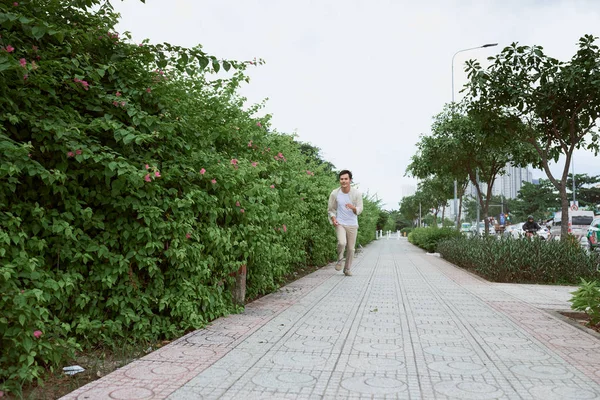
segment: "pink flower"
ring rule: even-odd
[[[4,392],[2,391],[0,391],[0,397],[3,397],[4,396]]]
[[[309,175],[311,175],[311,171],[307,170],[306,169],[306,173]]]
[[[256,162],[252,162],[251,166],[252,164],[252,167],[256,167],[258,163]]]
[[[123,101],[119,104],[124,107],[126,104],[126,103],[127,102]]]
[[[238,201],[236,201],[236,206],[239,207],[240,207],[240,202]]]
[[[238,164],[238,160],[234,158],[235,159],[233,159],[229,162],[233,165],[237,165]]]
[[[150,174],[146,174],[144,178],[145,181],[147,182],[151,182],[151,179]]]
[[[119,106],[119,102],[115,101],[113,101],[113,105],[115,106]]]
[[[145,44],[141,43],[137,45],[139,46],[140,47],[141,47]]]
[[[279,157],[278,156],[274,156],[275,161],[276,160],[279,160]]]
[[[68,157],[70,158],[74,157],[75,154],[71,151],[70,150],[67,154]]]
[[[252,139],[248,144],[247,146],[250,147],[252,147]]]
[[[284,157],[282,153],[280,151],[277,156],[278,156],[278,157],[283,159]]]
[[[186,235],[185,235],[187,239],[190,239],[191,238],[191,234],[190,233],[186,233]]]
[[[26,59],[25,58],[21,58],[19,61],[20,65],[24,68],[26,67],[27,63]]]
[[[245,213],[245,211],[243,208],[241,209],[240,210],[241,213]]]
[[[151,89],[149,86],[146,90],[147,93],[151,93]]]
[[[82,154],[82,150],[80,149],[78,149],[74,152],[78,155],[81,155]]]
[[[23,77],[23,78],[25,82],[28,78],[28,74],[25,74]]]
[[[161,175],[159,171],[156,171],[154,174],[154,176],[158,178],[159,177],[161,177]]]
[[[9,53],[13,52],[15,50],[14,47],[10,46],[12,45],[7,45],[5,48],[5,50]]]
[[[147,171],[150,167],[149,164],[145,164],[145,168]]]
[[[259,122],[258,122],[255,124],[259,127],[262,127],[262,124]]]
[[[114,94],[118,97],[120,97],[121,96],[121,92],[118,91]]]
[[[216,179],[212,179],[211,182],[212,184],[216,184],[217,183]]]
[[[284,223],[283,225],[283,231],[286,232],[287,232],[287,227]]]
[[[276,188],[274,187],[276,186],[272,184],[270,187],[272,189]]]
[[[201,175],[204,175],[206,171],[204,168],[203,168],[199,171]]]
[[[37,330],[33,332],[34,337],[36,338],[40,338],[42,335],[43,334],[42,331],[38,330]]]
[[[17,7],[19,4],[18,2],[13,2],[13,6]]]

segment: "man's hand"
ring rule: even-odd
[[[344,205],[346,206],[345,207],[352,210],[355,214],[357,213],[356,208],[353,204],[349,203],[348,203]]]
[[[336,217],[334,216],[330,218],[332,218],[332,221],[333,225],[337,227],[339,224],[339,222],[338,222]]]

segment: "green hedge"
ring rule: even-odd
[[[248,80],[243,71],[256,63],[221,60],[202,51],[169,45],[135,44],[113,32],[117,18],[109,3],[94,0],[1,2],[0,8],[0,214],[0,391],[12,391],[65,363],[76,349],[127,340],[148,341],[173,337],[235,310],[230,294],[231,274],[246,264],[248,272],[248,297],[274,290],[296,266],[324,264],[335,257],[335,234],[325,215],[329,192],[339,184],[330,164],[321,160],[316,149],[270,129],[269,116],[256,118],[259,106],[248,107],[238,93],[239,85]],[[375,230],[369,202],[361,221],[361,234]],[[373,239],[366,236],[359,238],[362,245]]]
[[[408,235],[409,242],[424,249],[429,252],[435,252],[438,244],[441,241],[460,236],[459,232],[452,228],[447,228],[428,227],[424,228],[414,228]]]
[[[581,278],[588,280],[599,279],[600,275],[597,270],[600,265],[600,255],[596,253],[588,253],[582,250],[576,242],[570,241],[516,240],[509,238],[468,238],[462,237],[441,242],[438,246],[438,250],[445,259],[460,267],[470,270],[491,281],[500,282],[550,284],[578,284]]]
[[[413,230],[414,228],[409,227],[405,227],[400,230],[401,234],[406,234],[406,235],[410,234]]]

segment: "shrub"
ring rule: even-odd
[[[438,250],[444,258],[460,267],[471,270],[489,280],[497,282],[562,284],[576,284],[580,278],[593,279],[599,276],[597,269],[600,262],[599,254],[589,254],[582,250],[577,243],[566,241],[543,241],[538,238],[534,240],[487,237],[487,238],[471,237],[473,238],[460,237],[441,242],[438,246]]]
[[[409,227],[405,227],[400,230],[401,234],[406,234],[406,235],[410,234],[413,230],[414,228]]]
[[[596,325],[600,323],[600,286],[598,281],[586,281],[585,279],[581,279],[580,287],[577,291],[573,292],[573,297],[568,301],[572,302],[572,309],[585,312],[590,318],[590,325]]]
[[[425,228],[414,228],[408,235],[408,241],[424,249],[428,252],[432,252],[436,251],[437,245],[441,241],[460,236],[459,232],[452,228],[446,228],[429,227]]]

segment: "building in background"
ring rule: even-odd
[[[415,194],[416,192],[417,186],[412,184],[402,184],[400,188],[401,190],[401,196],[404,197],[411,196]]]
[[[505,173],[495,179],[492,189],[492,196],[503,196],[506,198],[515,199],[517,196],[524,182],[533,183],[533,175],[531,170],[527,167],[523,168],[519,167],[514,167],[507,164],[505,167]],[[467,187],[465,195],[473,197],[477,197],[476,189],[471,182]],[[487,183],[480,183],[481,190],[485,194],[487,191]]]

